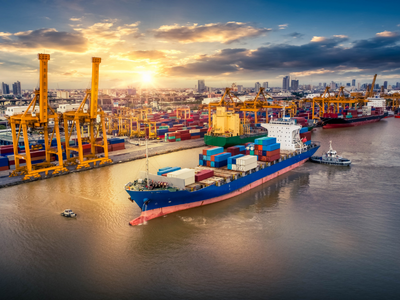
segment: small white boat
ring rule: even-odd
[[[344,158],[337,154],[337,151],[332,149],[332,143],[330,140],[330,148],[322,157],[320,156],[312,156],[310,157],[310,161],[318,163],[325,164],[343,166],[350,166],[351,162],[351,160]]]
[[[77,216],[77,214],[76,214],[70,209],[65,209],[61,214],[61,216],[73,218]]]

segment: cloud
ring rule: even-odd
[[[395,43],[400,37],[376,37],[366,40],[357,41],[347,48],[339,47],[340,43],[348,39],[344,37],[317,38],[318,42],[311,41],[302,45],[279,44],[260,47],[254,50],[242,49],[225,49],[211,55],[203,55],[188,63],[164,69],[165,74],[173,76],[217,76],[228,72],[242,76],[258,72],[267,73],[271,75],[278,75],[284,72],[295,74],[295,76],[302,76],[349,73],[356,71],[370,74],[376,72],[400,67],[400,46]],[[386,42],[381,42],[382,38]]]
[[[68,20],[75,21],[80,21],[83,19],[81,18],[73,18],[75,17],[71,18]]]
[[[140,22],[130,24],[126,24],[122,26],[114,26],[117,20],[108,19],[101,22],[96,23],[86,28],[74,28],[74,30],[78,32],[88,40],[90,45],[91,49],[98,51],[99,50],[107,50],[111,47],[119,43],[123,43],[126,41],[121,37],[126,36],[130,36],[139,37],[140,35],[138,32],[138,26]]]
[[[11,40],[10,36],[12,36],[12,33],[0,32],[0,38],[2,38],[4,40]]]
[[[377,33],[376,36],[381,37],[393,37],[397,36],[397,33],[388,31],[382,31],[384,32]]]
[[[120,57],[135,61],[138,60],[157,60],[162,59],[167,57],[163,51],[155,50],[139,50],[137,51],[133,51],[119,55]]]
[[[333,35],[333,36],[338,38],[345,39],[349,37],[345,35],[344,35]]]
[[[312,37],[311,42],[321,42],[326,40],[326,39],[325,37],[313,36],[313,39]]]
[[[81,34],[77,33],[59,32],[53,28],[41,28],[43,29],[31,30],[22,32],[18,32],[14,34],[6,34],[6,40],[2,42],[0,40],[0,50],[7,51],[11,51],[19,49],[31,51],[39,49],[68,51],[69,52],[85,52],[87,49],[87,41]]]
[[[177,41],[181,43],[208,42],[216,42],[228,44],[247,38],[261,36],[271,31],[271,29],[265,28],[257,28],[247,23],[235,22],[229,22],[225,23],[213,23],[202,25],[195,24],[186,26],[172,25],[165,25],[153,31],[156,38],[158,38],[166,40]]]
[[[283,25],[278,25],[280,30],[285,29],[288,27],[288,24],[281,24]]]
[[[297,32],[294,32],[287,35],[288,36],[294,38],[301,38],[305,35]]]

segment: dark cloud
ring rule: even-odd
[[[29,31],[16,33],[10,39],[1,41],[0,44],[0,48],[15,48],[40,49],[42,48],[48,50],[61,50],[71,52],[86,52],[88,45],[87,39],[80,33],[76,32],[72,33],[64,32],[59,32],[55,29],[44,29],[46,28]]]
[[[207,42],[218,42],[227,44],[241,40],[245,38],[255,37],[263,35],[271,31],[271,29],[265,28],[258,28],[247,23],[233,22],[229,22],[225,23],[212,23],[198,26],[197,24],[185,26],[174,25],[172,26],[162,26],[158,29],[153,31],[156,38],[181,42],[182,43]]]
[[[286,35],[293,38],[301,38],[305,35],[297,32],[294,32]]]
[[[367,40],[355,42],[353,46],[349,48],[341,47],[341,43],[348,41],[348,38],[344,36],[337,36],[332,38],[314,37],[312,42],[299,46],[295,45],[281,44],[261,47],[252,51],[245,49],[225,49],[214,55],[206,55],[202,57],[195,62],[184,66],[173,67],[165,71],[173,75],[216,75],[228,72],[232,72],[240,74],[240,72],[264,72],[273,75],[292,72],[302,72],[316,70],[320,70],[341,71],[355,69],[359,69],[381,71],[400,67],[400,46],[395,43],[399,40],[397,36],[385,37],[377,37]]]

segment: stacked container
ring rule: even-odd
[[[171,172],[167,174],[167,177],[174,178],[184,179],[185,181],[185,186],[186,186],[195,182],[195,171],[192,169],[185,168],[177,171]]]
[[[196,174],[195,175],[195,182],[197,182],[202,181],[214,176],[214,171],[212,170],[202,170]]]
[[[172,172],[182,169],[179,167],[164,167],[166,168],[159,169],[159,172],[158,170],[157,175],[161,176],[164,175],[169,174],[167,173]]]
[[[9,161],[7,157],[0,156],[0,171],[9,170]]]
[[[280,158],[280,144],[276,142],[276,138],[272,137],[263,137],[265,138],[260,138],[255,140],[255,146],[254,155],[257,155],[259,161],[270,162],[276,160]]]
[[[228,169],[233,170],[237,170],[236,161],[239,158],[244,156],[243,154],[239,154],[228,158]]]
[[[213,148],[208,148],[203,150],[203,154],[199,154],[199,165],[218,168],[222,167],[227,166],[228,162],[227,161],[231,154],[231,153],[226,152],[222,152],[224,151],[223,147],[211,147]]]
[[[248,155],[246,156],[240,157],[236,159],[236,167],[238,171],[248,171],[257,167],[257,158],[256,156]]]

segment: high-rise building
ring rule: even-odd
[[[388,87],[388,82],[386,81],[384,81],[384,85],[383,85],[386,90]]]
[[[352,85],[350,83],[346,83],[346,86],[349,87]]]
[[[331,81],[330,88],[332,90],[336,89],[336,83],[333,81]]]
[[[290,82],[290,78],[289,76],[285,76],[284,78],[283,76],[283,80],[282,89],[285,90],[289,90]]]
[[[203,80],[198,80],[198,91],[199,93],[203,93],[206,89],[205,85],[205,81]]]
[[[380,88],[379,84],[375,84],[374,90],[375,89],[380,89]]]
[[[356,80],[357,79],[353,79],[352,82],[352,86],[354,86],[355,88]]]
[[[325,89],[327,84],[325,82],[324,84],[323,82],[323,86]]]
[[[268,82],[263,82],[263,86],[266,90],[268,87]]]
[[[21,86],[20,82],[18,81],[14,83],[13,83],[12,87],[13,91],[13,94],[16,95],[22,95]]]
[[[2,87],[3,95],[5,95],[10,93],[9,86],[9,85],[4,83],[3,81],[2,83]]]
[[[258,92],[259,91],[261,86],[259,82],[256,82],[255,85],[255,92]]]
[[[136,95],[136,88],[128,88],[127,90],[127,94],[130,95]]]
[[[293,91],[297,91],[299,87],[299,80],[291,80],[291,90]]]
[[[239,92],[243,92],[243,85],[237,85],[237,91]]]

